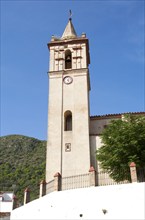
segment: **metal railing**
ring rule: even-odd
[[[54,190],[54,180],[52,180],[47,183],[46,184],[46,192],[49,193],[53,192]]]
[[[137,176],[138,182],[145,182],[145,167],[137,169]]]
[[[39,190],[37,185],[35,188],[34,186],[32,192],[31,190],[32,197],[30,198],[35,199],[36,197],[36,191],[40,192],[39,193],[39,197],[43,196],[50,193],[54,191],[60,191],[72,189],[89,187],[92,186],[103,186],[110,185],[123,184],[130,183],[128,180],[124,181],[117,182],[112,179],[109,175],[109,174],[104,171],[102,171],[96,172],[93,167],[89,170],[89,173],[76,175],[74,176],[63,177],[58,173],[54,174],[54,179],[50,181],[47,184],[45,181],[41,181],[40,185],[40,189]],[[131,163],[130,168],[131,182],[145,182],[145,168],[136,169],[136,167],[135,163]],[[25,190],[25,199],[24,204],[30,201],[28,198],[30,197],[30,192],[27,188],[27,190]]]
[[[109,174],[103,171],[99,171],[101,172],[97,172],[98,184],[98,186],[112,185],[123,184],[130,183],[130,182],[126,180],[124,181],[117,182],[112,179],[109,175]]]
[[[90,185],[90,181],[89,177],[90,179],[89,173],[85,174],[82,174],[73,176],[65,177],[62,178],[62,190],[66,190],[70,189],[81,188],[89,187]]]

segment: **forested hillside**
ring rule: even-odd
[[[23,203],[24,188],[29,187],[31,191],[31,199],[37,198],[39,191],[39,184],[42,179],[45,179],[46,147],[46,141],[42,141],[32,138],[20,135],[11,135],[7,136],[0,137],[0,191],[11,191],[13,190],[18,198],[20,203]]]

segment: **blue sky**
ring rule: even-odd
[[[52,35],[61,36],[68,21],[68,12],[70,8],[73,14],[72,21],[78,35],[81,35],[84,31],[89,39],[91,64],[89,68],[90,70],[91,88],[90,97],[90,109],[91,115],[99,115],[130,112],[136,112],[145,111],[144,92],[145,83],[144,72],[144,40],[145,36],[144,29],[144,9],[145,5],[143,0],[114,0],[85,1],[81,0],[67,1],[32,1],[7,1],[1,0],[1,83],[1,135],[16,134],[28,135],[42,140],[47,138],[47,120],[48,98],[48,78],[47,74],[49,61],[49,52],[47,48],[47,44],[50,40]]]

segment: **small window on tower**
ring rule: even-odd
[[[64,130],[67,131],[71,131],[72,129],[72,115],[71,111],[66,111],[64,115]]]
[[[66,50],[65,55],[65,69],[71,69],[72,67],[72,58],[71,51],[70,50]]]

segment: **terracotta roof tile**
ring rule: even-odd
[[[145,117],[145,112],[127,112],[123,113],[119,113],[113,114],[100,115],[90,116],[90,119],[94,120],[92,119],[99,119],[97,120],[101,119],[114,118],[121,118],[121,116],[126,114],[139,115],[144,115]]]

